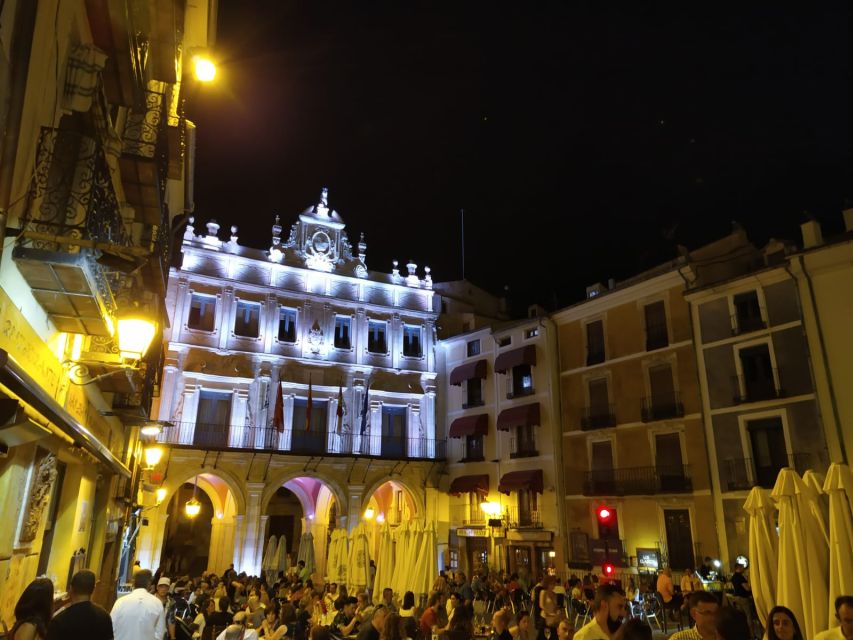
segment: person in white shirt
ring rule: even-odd
[[[670,636],[670,640],[716,640],[717,636],[716,629],[716,623],[719,606],[717,599],[713,594],[705,591],[697,591],[690,594],[688,599],[690,615],[695,623],[694,627],[676,633]]]
[[[626,613],[626,598],[622,589],[617,585],[610,583],[601,585],[596,589],[593,607],[594,616],[591,621],[580,629],[574,636],[574,640],[611,640],[621,626]]]
[[[853,640],[853,595],[843,595],[836,598],[835,603],[836,619],[838,620],[839,626],[830,629],[819,633],[815,636],[815,640]]]
[[[115,640],[163,640],[166,633],[165,613],[162,601],[147,591],[152,581],[152,574],[150,570],[144,569],[135,573],[133,577],[133,591],[115,602],[110,614],[112,619]]]

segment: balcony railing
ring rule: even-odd
[[[534,457],[540,455],[536,447],[535,440],[527,438],[521,439],[513,436],[510,440],[510,458],[517,458]]]
[[[474,506],[462,505],[451,507],[450,513],[452,526],[485,526],[488,520],[488,518],[479,505],[472,505]]]
[[[780,379],[778,369],[772,369],[772,375],[767,377],[761,378],[751,379],[741,375],[732,377],[733,395],[733,399],[735,403],[753,402],[771,400],[785,397],[786,393],[776,381]]]
[[[813,453],[787,454],[784,462],[780,460],[774,461],[761,461],[751,458],[731,459],[725,460],[722,466],[723,473],[722,484],[728,491],[747,490],[757,486],[770,489],[774,486],[780,470],[786,466],[791,467],[801,474],[807,470],[821,464],[821,457]]]
[[[760,317],[749,315],[742,315],[735,314],[731,316],[732,335],[739,335],[765,329],[767,326],[766,322]]]
[[[585,407],[581,421],[581,430],[593,430],[615,426],[616,422],[615,407],[612,403],[606,406],[601,406]]]
[[[241,450],[307,456],[351,456],[385,458],[405,460],[443,460],[446,456],[446,440],[440,439],[397,437],[378,435],[327,432],[323,430],[285,429],[280,431],[271,427],[256,427],[186,422],[178,422],[172,427],[167,427],[158,437],[158,442],[182,447],[209,450]]]
[[[666,395],[666,397],[645,397],[643,401],[642,416],[642,421],[647,422],[682,417],[684,416],[684,408],[678,393],[674,392]]]
[[[632,495],[651,495],[663,493],[687,493],[693,490],[692,479],[690,475],[690,469],[688,465],[663,465],[657,466],[609,469],[586,472],[583,490],[583,495],[590,496],[611,495],[615,496]]]
[[[518,529],[519,528],[543,528],[541,513],[539,510],[520,509],[515,506],[510,506],[505,509],[504,519],[508,528]]]

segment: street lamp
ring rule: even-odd
[[[201,82],[210,82],[214,80],[216,75],[216,66],[214,62],[205,56],[201,55],[196,55],[193,59],[193,66],[196,79]]]
[[[152,342],[157,330],[157,323],[138,315],[124,315],[117,319],[119,351],[122,358],[138,360],[144,356]]]
[[[193,494],[192,498],[186,502],[184,507],[187,517],[194,518],[199,515],[201,508],[201,503],[196,499],[197,485],[197,481],[198,475],[194,479]]]
[[[501,510],[501,506],[499,503],[491,501],[483,501],[480,505],[482,511],[490,516],[495,516],[499,515]]]
[[[146,465],[146,469],[150,470],[157,466],[162,458],[163,452],[162,448],[155,446],[149,446],[144,449],[144,457]]]
[[[365,510],[364,514],[364,518],[368,520],[372,520],[374,518],[375,512],[373,508],[369,507]]]
[[[154,422],[150,422],[142,426],[140,430],[140,435],[148,437],[155,437],[160,434],[162,430],[162,426],[158,423]]]
[[[155,495],[155,502],[158,507],[163,502],[165,498],[167,493],[167,489],[163,487],[160,487],[156,490]]]

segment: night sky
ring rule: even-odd
[[[685,6],[611,8],[600,2],[369,1],[220,0],[217,84],[193,90],[187,113],[198,125],[196,219],[238,225],[241,244],[268,248],[273,215],[279,212],[286,230],[305,207],[317,202],[322,185],[330,188],[330,205],[343,216],[353,243],[365,231],[369,269],[390,272],[392,258],[431,266],[436,281],[461,278],[460,208],[465,210],[467,278],[498,294],[507,284],[516,314],[533,301],[551,308],[581,299],[586,285],[612,277],[618,280],[675,257],[678,243],[693,248],[726,234],[737,220],[760,247],[770,236],[799,242],[798,226],[809,213],[824,223],[825,236],[842,230],[840,211],[853,192],[853,65],[850,50],[853,2],[832,10],[801,6],[790,12],[778,7],[742,8],[740,13]]]

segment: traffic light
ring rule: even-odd
[[[619,538],[618,527],[618,521],[615,509],[607,506],[601,506],[597,508],[597,516],[599,535],[599,539],[603,540]]]
[[[612,577],[615,572],[615,568],[613,564],[609,563],[605,563],[602,567],[602,572],[604,576],[608,577]]]

